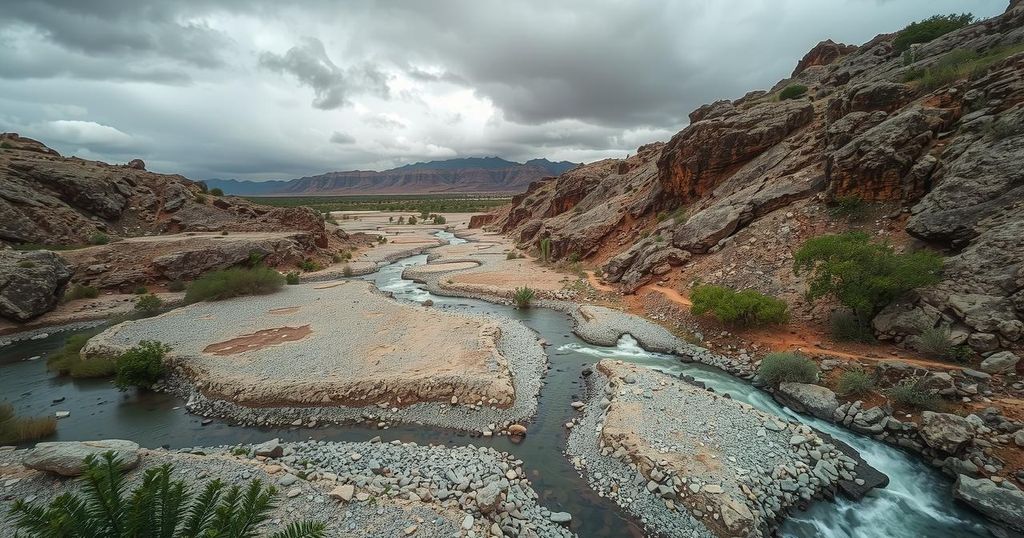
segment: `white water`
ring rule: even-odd
[[[571,344],[560,347],[602,358],[622,360],[675,375],[687,374],[719,393],[728,393],[734,398],[770,413],[798,420],[845,442],[858,451],[863,459],[875,468],[889,476],[890,482],[886,488],[874,490],[858,502],[838,497],[834,503],[818,502],[805,512],[793,513],[779,532],[786,537],[824,537],[835,538],[896,537],[959,538],[991,536],[978,517],[953,503],[950,480],[911,455],[869,438],[861,436],[822,420],[798,414],[780,405],[768,394],[726,373],[703,366],[679,362],[677,357],[644,351],[633,338],[627,335],[622,337],[615,348],[602,348]]]

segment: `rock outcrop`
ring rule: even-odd
[[[776,400],[797,412],[808,413],[825,420],[833,420],[833,415],[839,404],[836,394],[828,388],[813,384],[785,382],[780,384],[777,391],[772,394]]]
[[[18,322],[24,322],[50,311],[58,304],[72,275],[71,267],[58,255],[50,251],[26,251],[0,250],[0,316]]]
[[[829,39],[819,43],[806,54],[798,63],[791,76],[796,77],[810,67],[830,65],[840,58],[849,54],[856,50],[857,46],[837,43]]]
[[[90,457],[100,457],[107,452],[112,452],[126,470],[133,468],[138,464],[140,457],[138,444],[130,441],[122,440],[98,440],[100,441],[45,442],[39,443],[24,456],[23,463],[26,467],[68,477],[80,476],[85,470],[85,458]]]
[[[1011,486],[1002,487],[988,479],[975,479],[959,474],[954,489],[954,497],[976,509],[987,517],[1019,532],[1024,532],[1024,493]]]

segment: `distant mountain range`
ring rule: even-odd
[[[220,188],[227,194],[258,196],[392,194],[473,193],[517,193],[525,191],[530,182],[546,177],[559,175],[579,165],[568,161],[554,162],[544,159],[533,159],[521,164],[496,157],[473,157],[410,164],[384,171],[342,171],[288,180],[257,181],[214,179],[204,181],[209,188]]]

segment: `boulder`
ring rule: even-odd
[[[928,446],[946,454],[955,454],[972,439],[974,433],[971,424],[964,418],[953,414],[924,411],[922,415],[922,423],[919,433]]]
[[[44,250],[23,252],[6,250],[0,252],[0,316],[18,322],[24,322],[39,316],[56,307],[72,274],[72,269],[65,260],[53,252]]]
[[[955,484],[953,494],[955,499],[959,500],[969,505],[990,519],[1020,532],[1024,532],[1024,493],[1017,488],[1001,487],[989,479],[976,479],[963,475],[959,475]]]
[[[786,382],[780,384],[778,390],[773,394],[774,398],[782,404],[798,412],[811,414],[824,420],[833,421],[833,415],[839,404],[835,393],[829,389],[820,385],[801,383]]]
[[[799,62],[792,74],[791,77],[796,77],[805,70],[810,67],[817,66],[825,66],[831,64],[840,58],[856,50],[857,46],[836,43],[830,39],[820,42],[807,53]]]
[[[29,468],[69,477],[82,475],[85,469],[85,460],[89,455],[98,457],[107,452],[112,450],[124,469],[132,469],[138,464],[140,457],[138,444],[125,440],[98,440],[100,441],[45,442],[39,443],[25,455],[22,464]]]
[[[496,481],[491,483],[476,491],[476,500],[478,508],[482,514],[488,514],[494,511],[499,504],[501,491]]]
[[[984,372],[991,374],[996,374],[1009,373],[1015,371],[1016,366],[1020,359],[1017,355],[1009,351],[1003,351],[991,355],[983,360],[980,365],[980,369]]]
[[[284,448],[281,444],[279,439],[276,438],[254,446],[254,455],[259,456],[273,458],[278,458],[282,456],[284,452]]]

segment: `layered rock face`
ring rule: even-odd
[[[71,268],[62,258],[50,251],[15,252],[9,251],[0,251],[0,316],[18,322],[27,321],[53,309],[57,305],[72,274]]]
[[[754,91],[735,101],[720,101],[700,107],[690,115],[690,124],[665,144],[646,145],[628,159],[593,162],[556,178],[532,184],[496,222],[527,250],[550,238],[554,258],[581,257],[602,264],[605,279],[631,292],[655,279],[709,280],[701,268],[729,266],[759,253],[739,253],[731,241],[741,233],[792,239],[789,250],[805,237],[842,231],[857,225],[827,217],[831,205],[850,200],[877,203],[889,214],[875,226],[897,246],[929,246],[948,255],[943,281],[882,313],[874,325],[880,337],[901,341],[939,323],[951,326],[979,351],[1018,346],[1024,329],[1024,187],[1021,163],[1024,157],[1024,7],[1014,4],[1004,13],[916,47],[909,58],[893,48],[894,34],[881,35],[857,48],[823,41],[803,58],[792,76],[767,91]],[[768,293],[788,292],[799,303],[802,283],[774,260],[765,277],[734,278],[729,284],[759,288]],[[923,73],[950,57],[979,57],[970,75],[926,84],[911,73]],[[797,83],[808,91],[796,99],[780,99],[781,90]]]

